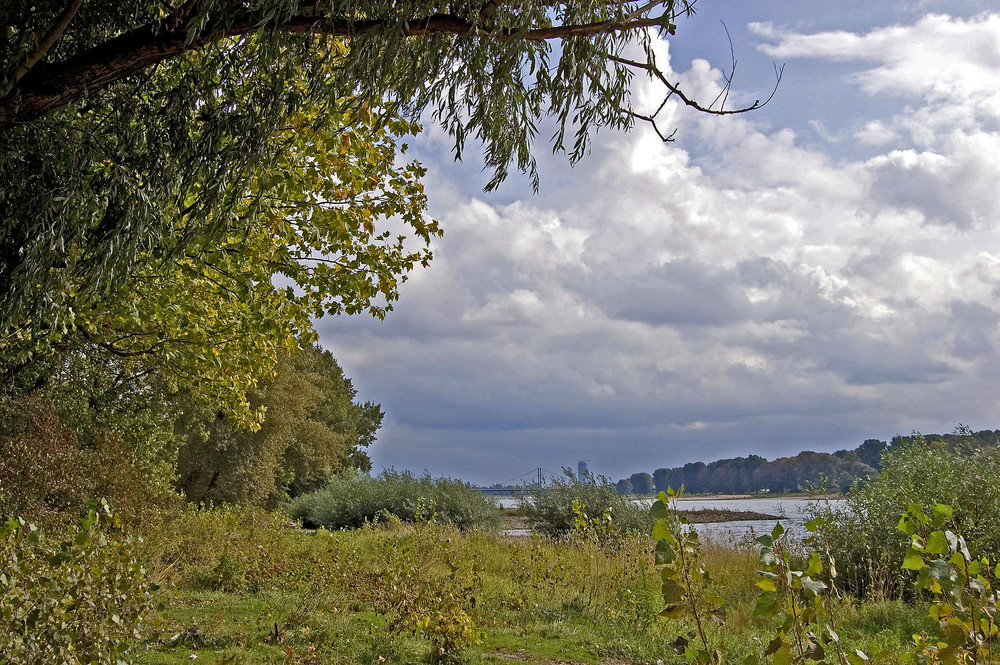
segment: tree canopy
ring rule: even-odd
[[[365,449],[374,441],[383,416],[379,404],[354,402],[356,391],[330,353],[310,345],[297,352],[283,356],[277,367],[276,375],[251,393],[251,402],[267,407],[260,430],[252,432],[242,428],[232,418],[196,408],[187,410],[180,429],[185,438],[178,457],[178,486],[189,501],[259,505],[273,505],[286,494],[293,496],[320,487],[329,475],[349,469],[371,470]]]

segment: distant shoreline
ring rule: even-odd
[[[776,500],[783,499],[832,500],[842,499],[845,496],[841,494],[811,494],[789,493],[776,493],[772,494],[717,494],[695,495],[686,495],[679,497],[675,497],[677,501],[733,500],[765,500],[772,499]],[[637,497],[635,498],[646,498],[655,499],[655,496]]]

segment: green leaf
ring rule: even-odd
[[[827,521],[821,517],[815,517],[805,522],[804,526],[808,532],[813,533],[817,533],[822,526],[826,525]]]
[[[784,641],[781,635],[776,636],[765,646],[764,653],[765,656],[769,656],[777,652],[784,645]]]
[[[769,617],[774,613],[778,606],[778,604],[774,597],[770,595],[758,595],[753,612],[753,616],[762,617]]]
[[[925,564],[920,552],[916,551],[911,547],[904,556],[902,567],[903,569],[912,570],[919,570],[924,568]]]
[[[944,555],[950,553],[950,549],[947,538],[944,532],[939,530],[929,534],[925,547],[925,552],[932,554]]]
[[[705,665],[710,662],[711,658],[710,652],[703,650],[690,647],[687,647],[684,652],[684,656],[687,661],[696,665]]]
[[[808,576],[804,576],[802,579],[802,585],[803,589],[813,596],[818,595],[828,588],[824,582],[812,578]]]
[[[668,518],[670,513],[665,502],[657,499],[651,506],[649,511],[652,518],[659,520]]]
[[[938,503],[933,506],[932,511],[935,517],[951,518],[954,512],[952,506],[945,504]]]
[[[676,559],[676,554],[672,548],[666,540],[658,540],[654,552],[655,561],[656,565],[672,564]]]
[[[792,665],[793,661],[792,655],[788,647],[783,645],[772,657],[772,665]]]
[[[811,552],[805,572],[809,575],[814,576],[822,573],[823,567],[819,554],[816,552]]]
[[[766,578],[762,578],[756,582],[756,586],[760,589],[765,592],[777,592],[777,587],[773,579]]]
[[[934,559],[926,564],[929,573],[932,578],[939,580],[950,580],[955,578],[956,574],[954,569],[948,561],[941,559]]]
[[[663,520],[658,520],[654,526],[651,533],[652,539],[658,541],[667,541],[669,542],[674,540],[673,534],[669,527]]]
[[[677,603],[683,599],[683,589],[674,579],[663,579],[661,586],[661,592],[664,602],[670,604]]]
[[[901,531],[909,535],[916,533],[916,527],[913,523],[909,518],[907,514],[902,514],[896,528]]]

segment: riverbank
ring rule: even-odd
[[[707,524],[752,521],[773,521],[782,519],[782,516],[750,510],[731,510],[712,508],[702,508],[693,510],[677,510],[682,515],[692,524]],[[504,518],[502,532],[508,535],[523,536],[531,535],[531,525],[526,517],[516,514],[516,511],[508,511]]]

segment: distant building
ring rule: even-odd
[[[589,472],[588,471],[587,461],[578,461],[578,480],[582,482],[586,480]]]

